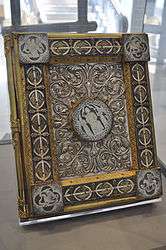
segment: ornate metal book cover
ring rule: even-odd
[[[13,33],[5,36],[5,44],[8,69],[8,76],[11,110],[11,125],[15,154],[18,183],[18,208],[20,220],[25,221],[75,213],[99,208],[112,207],[155,199],[161,196],[161,179],[157,159],[148,71],[149,49],[147,34],[71,34],[39,33]]]

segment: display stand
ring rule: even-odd
[[[23,222],[19,222],[20,227],[21,226],[28,226],[30,225],[44,223],[54,221],[67,219],[79,217],[83,216],[96,214],[103,213],[111,211],[113,211],[128,208],[134,207],[142,205],[152,204],[154,203],[161,202],[162,200],[162,198],[158,198],[156,199],[145,201],[139,202],[131,204],[119,206],[113,207],[104,208],[100,209],[90,210],[92,211],[81,212],[64,215],[53,217],[41,219],[36,219]]]

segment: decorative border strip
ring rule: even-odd
[[[128,121],[129,133],[130,140],[131,146],[130,144],[131,149],[131,153],[132,169],[138,169],[137,149],[136,136],[135,128],[134,115],[133,98],[131,82],[130,64],[129,63],[125,63],[123,66],[124,76],[124,82],[126,90],[125,92],[126,100],[126,104]]]
[[[115,38],[84,38],[76,39],[72,38],[74,39],[59,39],[49,40],[49,42],[50,50],[53,56],[61,57],[72,56],[111,56],[116,57],[114,56],[122,55],[122,50],[121,39]]]
[[[136,182],[136,178],[137,177],[133,176],[131,177],[127,177],[105,181],[92,183],[88,183],[77,185],[75,185],[64,187],[63,188],[64,205],[69,205],[81,203],[85,203],[89,201],[103,200],[108,199],[112,199],[126,197],[132,196],[136,195],[136,188],[135,184]]]
[[[154,152],[155,148],[155,143],[153,135],[154,133],[151,120],[152,114],[152,110],[150,97],[148,93],[149,93],[149,88],[148,84],[149,84],[146,73],[146,66],[145,68],[146,63],[142,62],[138,62],[134,63],[131,63],[130,66],[132,83],[133,103],[134,110],[135,116],[135,121],[136,133],[137,143],[138,167],[142,169],[145,169],[157,166],[157,164]]]
[[[50,146],[50,139],[48,123],[48,118],[46,100],[45,86],[43,80],[43,65],[24,65],[24,69],[26,77],[26,94],[28,114],[30,123],[31,146],[32,150],[33,169],[34,177],[34,181],[42,181],[44,182],[53,179],[52,166],[52,160]]]

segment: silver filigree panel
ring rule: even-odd
[[[61,178],[77,176],[83,176],[101,173],[109,173],[113,171],[124,170],[130,169],[131,165],[131,153],[128,130],[127,127],[127,116],[125,96],[125,91],[122,72],[122,68],[120,64],[103,63],[87,63],[89,64],[67,65],[51,65],[49,68],[49,79],[52,107],[53,124],[57,151],[57,157]],[[95,131],[97,125],[102,127],[103,120],[103,128],[104,134],[95,140],[91,138],[90,141],[84,134],[84,138],[79,135],[79,130],[82,135],[84,129],[93,126]],[[96,105],[98,103],[99,108],[85,109],[83,114],[82,123],[85,125],[81,127],[81,123],[75,120],[75,124],[80,124],[77,132],[73,124],[73,115],[78,112],[79,106],[83,108],[87,103]],[[91,111],[90,117],[93,118],[93,122],[89,120],[88,112]],[[110,119],[109,126],[106,119]],[[91,136],[94,131],[91,131]],[[78,114],[77,118],[80,118]]]
[[[33,33],[35,34],[25,35],[20,35],[19,38],[19,52],[20,62],[25,64],[40,63],[44,63],[48,62],[49,58],[48,40],[47,35],[48,34],[37,34]]]
[[[138,172],[137,179],[138,191],[139,195],[145,198],[151,198],[160,194],[161,192],[161,180],[160,171],[156,169],[151,169],[153,170],[142,170]]]
[[[50,184],[42,186],[36,186],[32,191],[32,195],[33,199],[32,204],[33,202],[33,211],[35,215],[50,214],[52,214],[60,212],[63,210],[62,190],[58,184],[54,183],[55,184]]]
[[[149,53],[148,36],[145,34],[125,34],[123,35],[124,47],[124,60],[127,61],[149,61],[150,57]]]

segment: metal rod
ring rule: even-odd
[[[94,21],[83,23],[78,21],[78,22],[63,23],[49,24],[28,25],[15,26],[3,27],[2,33],[8,33],[13,31],[18,32],[57,32],[78,32],[83,33],[81,32],[95,31],[97,26],[97,23]]]
[[[144,19],[146,4],[147,0],[137,0],[133,1],[132,17],[131,24],[131,31],[132,33],[137,32],[143,32],[144,26]]]
[[[88,5],[87,0],[78,0],[78,21],[81,21],[82,23],[86,23],[87,21]]]
[[[20,0],[10,0],[11,11],[11,15],[12,25],[14,26],[21,25],[21,15],[20,4]]]

